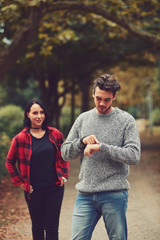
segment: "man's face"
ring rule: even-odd
[[[108,91],[102,90],[98,87],[95,88],[95,93],[93,90],[93,96],[95,105],[97,109],[97,112],[101,114],[105,114],[111,112],[113,109],[112,104],[115,99],[115,95],[113,98],[113,93],[112,91]]]

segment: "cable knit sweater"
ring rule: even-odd
[[[128,113],[118,108],[114,108],[110,113],[105,114],[101,114],[97,113],[96,108],[92,109],[92,110],[82,113],[77,119],[73,125],[65,142],[62,146],[61,149],[62,158],[65,160],[71,160],[75,159],[79,156],[81,156],[81,165],[79,177],[79,181],[76,185],[76,189],[81,192],[90,193],[96,192],[129,189],[130,187],[129,183],[126,178],[129,174],[129,165],[135,165],[139,162],[140,158],[140,144],[139,133],[134,118]],[[84,149],[83,145],[80,140],[83,137],[94,134],[100,143],[100,150],[97,152],[92,154],[92,157],[84,156]]]

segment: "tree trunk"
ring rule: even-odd
[[[71,126],[72,126],[75,120],[75,96],[74,89],[72,90],[71,99]]]
[[[54,126],[58,128],[59,126],[59,122],[60,108],[58,104],[58,81],[57,77],[55,73],[50,73],[47,78],[48,82],[48,84],[46,87],[45,83],[46,79],[46,75],[45,77],[41,75],[39,78],[40,88],[40,95],[42,100],[46,106],[48,111],[50,122],[51,126],[53,124]]]
[[[89,110],[89,102],[90,92],[89,94],[90,86],[91,78],[88,74],[87,76],[84,80],[81,87],[82,93],[82,101],[81,112],[84,112]]]

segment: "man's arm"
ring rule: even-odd
[[[141,151],[140,146],[140,141],[138,129],[137,127],[134,119],[129,119],[128,123],[125,129],[123,141],[123,146],[110,145],[105,143],[99,143],[99,142],[92,144],[88,144],[85,149],[84,152],[84,156],[88,156],[91,157],[93,153],[100,151],[104,152],[107,155],[114,161],[115,161],[128,164],[129,165],[135,165],[139,162],[140,158]]]
[[[80,127],[80,123],[79,118],[77,118],[72,127],[65,142],[62,144],[61,149],[61,153],[63,160],[67,161],[68,160],[73,160],[75,159],[82,154],[82,152],[84,149],[86,145],[82,142],[82,140],[79,135]]]
[[[123,146],[119,146],[109,145],[104,143],[100,143],[100,151],[106,152],[106,153],[112,160],[130,165],[135,165],[139,163],[141,152],[141,147],[139,133],[136,124],[135,120],[132,118],[129,119],[124,132],[123,142]]]
[[[66,141],[61,148],[61,150],[62,158],[65,160],[69,159],[71,160],[77,158],[82,152],[84,149],[84,156],[92,156],[89,154],[91,154],[99,150],[99,142],[97,138],[93,135],[91,135],[84,137],[80,139],[76,137],[75,138],[73,141],[69,141],[67,140],[73,138],[74,129],[71,129],[71,131],[68,136]],[[74,135],[77,136],[77,134]],[[96,147],[97,145],[97,149]]]

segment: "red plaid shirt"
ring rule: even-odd
[[[25,184],[25,188],[27,192],[29,192],[30,186],[30,161],[32,153],[32,142],[30,133],[28,128],[25,128],[18,134],[13,138],[11,144],[7,157],[6,162],[6,166],[9,173],[11,177],[11,179],[15,186],[17,186],[23,183]],[[55,128],[51,127],[48,127],[49,135],[49,140],[55,145],[56,153],[56,161],[55,165],[58,178],[56,185],[60,185],[62,177],[64,177],[68,180],[69,162],[63,160],[61,156],[60,148],[63,142],[63,135],[60,131]],[[16,162],[18,166],[18,168],[17,169]]]

